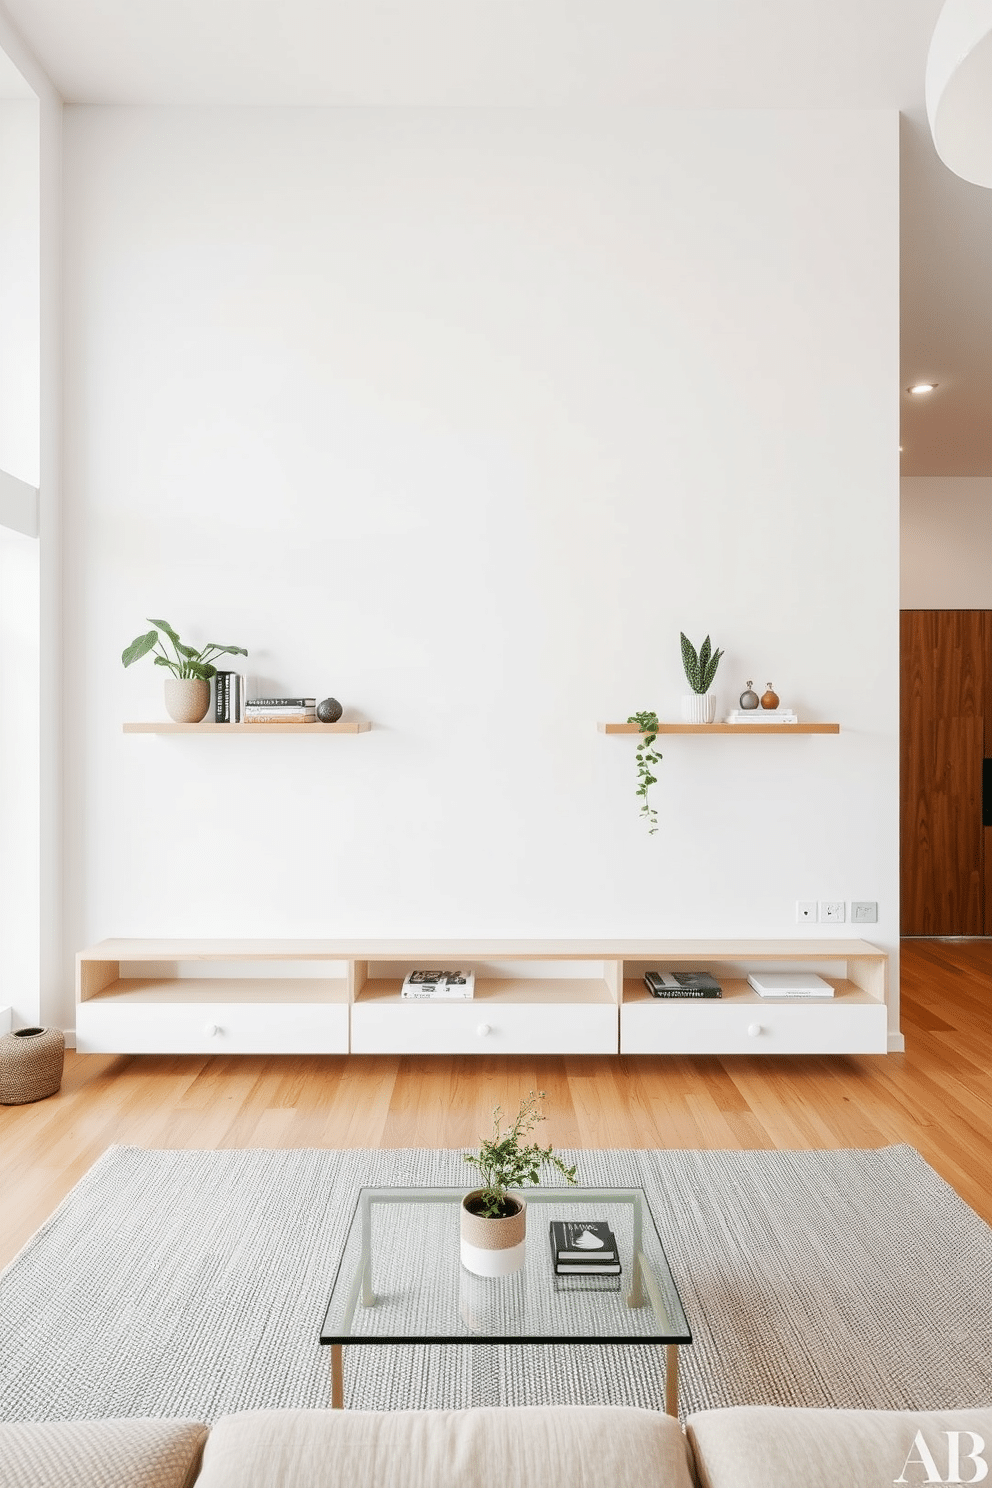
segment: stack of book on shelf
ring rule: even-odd
[[[766,709],[762,708],[755,708],[750,710],[734,709],[726,718],[726,723],[737,724],[796,724],[799,720],[794,710],[787,708]]]
[[[644,983],[654,997],[664,999],[699,998],[721,998],[722,988],[718,981],[708,971],[680,972],[661,972],[648,970],[644,975]]]
[[[796,971],[781,972],[751,972],[747,979],[750,986],[762,997],[801,998],[834,997],[834,987],[816,973]]]
[[[432,970],[413,970],[406,975],[401,988],[401,995],[404,999],[419,1000],[466,1000],[474,998],[475,972]]]
[[[214,684],[214,722],[219,723],[230,723],[242,721],[246,695],[246,677],[236,672],[218,670],[215,675]]]
[[[316,699],[300,697],[267,697],[254,699],[244,705],[244,722],[261,724],[270,723],[314,723],[316,719]]]
[[[606,1221],[552,1221],[548,1225],[556,1286],[588,1287],[594,1289],[618,1289],[622,1270],[616,1238]]]

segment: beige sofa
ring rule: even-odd
[[[378,1413],[355,1411],[256,1411],[224,1416],[210,1429],[197,1422],[164,1419],[0,1424],[0,1488],[338,1488],[890,1488],[895,1483],[980,1482],[992,1455],[992,1409],[927,1413],[747,1408],[707,1411],[689,1417],[685,1431],[669,1416],[622,1407],[538,1407]]]

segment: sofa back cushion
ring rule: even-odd
[[[0,1423],[0,1488],[189,1488],[196,1479],[208,1430],[204,1424],[183,1420],[155,1419],[106,1419],[71,1421]]]
[[[692,1488],[684,1438],[674,1418],[643,1410],[605,1407],[513,1407],[450,1411],[401,1411],[381,1413],[346,1410],[246,1412],[221,1418],[211,1431],[197,1488],[513,1488]]]
[[[794,1409],[769,1407],[744,1407],[704,1412],[690,1416],[685,1426],[702,1488],[876,1488],[892,1488],[892,1484],[963,1483],[984,1481],[992,1467],[992,1409],[922,1412]]]

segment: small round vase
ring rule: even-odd
[[[176,723],[199,723],[207,713],[210,702],[210,683],[202,679],[187,679],[169,678],[164,683],[165,706],[170,716]]]
[[[511,1275],[523,1267],[526,1253],[526,1204],[522,1199],[514,1198],[510,1201],[517,1205],[515,1213],[503,1218],[489,1218],[473,1212],[469,1205],[479,1197],[481,1190],[475,1190],[465,1196],[460,1209],[460,1250],[462,1266],[477,1276],[491,1277]]]
[[[739,703],[741,710],[748,711],[757,709],[759,706],[759,697],[753,690],[753,684],[750,678],[747,682],[746,689],[740,696]]]
[[[780,700],[778,695],[773,691],[771,683],[768,683],[766,692],[761,696],[761,708],[768,710],[777,708]]]
[[[682,696],[681,703],[682,716],[685,722],[695,724],[706,724],[714,722],[716,710],[716,699],[714,695],[693,693]]]

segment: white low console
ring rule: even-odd
[[[80,1052],[161,1053],[496,1054],[885,1053],[888,1039],[887,954],[868,942],[831,940],[676,941],[408,940],[147,940],[113,939],[78,953],[76,1040]],[[475,997],[468,1001],[406,1001],[399,995],[404,974],[417,967],[458,967],[475,971]],[[816,970],[832,985],[835,995],[814,1000],[766,1000],[749,988],[748,972],[775,969]],[[721,981],[723,997],[711,1000],[655,1000],[642,983],[645,970],[709,970]]]

